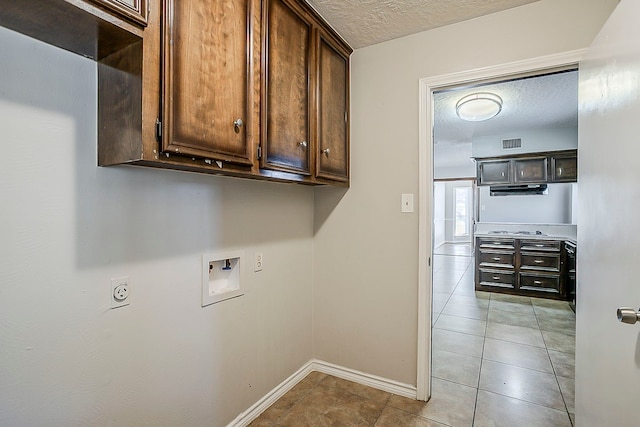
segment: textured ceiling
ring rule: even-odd
[[[359,48],[379,43],[423,31],[471,19],[534,2],[539,0],[307,0],[319,12],[353,48]]]
[[[566,72],[486,85],[479,87],[458,89],[434,94],[434,162],[439,167],[448,167],[461,166],[469,163],[471,154],[471,139],[477,137],[491,135],[501,135],[505,137],[518,137],[518,133],[529,130],[569,127],[578,127],[578,71]],[[503,110],[494,118],[481,122],[469,122],[461,120],[455,113],[455,104],[461,98],[473,92],[493,92],[503,99]]]

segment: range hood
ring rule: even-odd
[[[490,196],[498,196],[521,195],[541,195],[547,193],[547,184],[531,184],[527,185],[510,185],[494,186],[490,186]]]

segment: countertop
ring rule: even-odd
[[[485,237],[498,238],[502,237],[511,238],[515,238],[527,240],[556,240],[569,241],[576,244],[577,227],[575,225],[535,224],[513,224],[491,223],[476,223],[477,230],[474,234],[475,237]],[[543,234],[520,234],[519,231],[523,231],[534,232],[538,231]],[[506,233],[492,233],[492,231],[506,231]]]

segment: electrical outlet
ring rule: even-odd
[[[130,296],[131,290],[129,281],[129,277],[123,277],[111,279],[111,308],[116,308],[128,305],[130,304]]]
[[[402,194],[402,201],[401,212],[404,213],[410,213],[414,212],[414,205],[413,194]]]
[[[256,252],[255,254],[254,272],[262,271],[263,267],[263,257],[262,252]]]

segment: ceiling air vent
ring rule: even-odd
[[[520,138],[515,138],[511,139],[503,139],[502,141],[502,145],[503,149],[511,149],[520,148],[522,145],[522,139]]]

